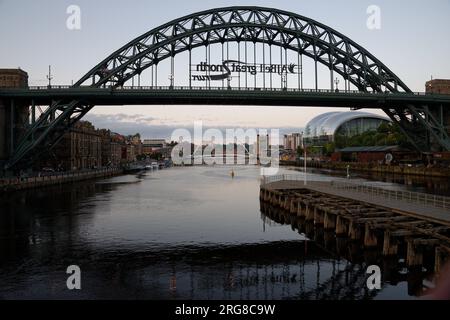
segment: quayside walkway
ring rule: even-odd
[[[391,190],[369,185],[358,184],[353,182],[339,181],[307,181],[305,185],[303,176],[299,175],[285,174],[284,175],[266,176],[261,179],[261,186],[270,189],[294,189],[305,188],[319,192],[360,201],[389,209],[399,213],[428,219],[427,220],[446,224],[450,225],[450,197],[441,196],[423,193],[397,190]]]
[[[306,224],[315,229],[322,229],[328,232],[333,232],[337,238],[344,238],[368,248],[378,248],[383,256],[405,259],[407,267],[414,268],[433,265],[435,272],[439,273],[443,265],[450,260],[450,198],[405,191],[387,190],[382,188],[342,181],[330,181],[326,182],[310,181],[305,184],[301,175],[281,175],[261,178],[260,197],[262,211],[267,211],[269,216],[285,216],[287,220],[292,220],[301,225]]]

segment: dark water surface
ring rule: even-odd
[[[296,227],[296,221],[287,221],[262,207],[259,200],[259,169],[254,167],[235,167],[235,179],[230,178],[230,167],[191,167],[169,169],[137,175],[128,175],[108,179],[29,191],[0,196],[0,299],[45,299],[62,298],[113,299],[117,298],[132,299],[370,299],[411,299],[418,295],[423,286],[432,276],[426,272],[408,273],[401,263],[381,260],[376,252],[364,252],[354,245],[325,234],[303,231]],[[368,290],[366,286],[366,265],[376,262],[384,272],[382,290]],[[68,290],[66,286],[66,267],[74,264],[81,268],[81,290]],[[315,179],[331,179],[323,175],[310,175]],[[335,248],[344,248],[345,254]]]

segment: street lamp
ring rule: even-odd
[[[281,78],[282,76],[282,84],[283,90],[287,90],[287,74],[282,73]]]
[[[48,71],[48,75],[46,77],[48,80],[48,87],[50,90],[51,86],[51,81],[53,78],[52,74],[51,73],[51,65],[49,65]]]
[[[170,87],[172,90],[173,86],[174,76],[173,74],[169,74],[168,78],[170,81]]]
[[[228,84],[227,82],[227,88],[230,89],[231,89],[231,81],[233,77],[230,75],[228,75],[227,80]]]
[[[334,82],[336,86],[336,87],[335,91],[338,92],[339,92],[338,86],[339,82],[340,82],[338,78],[336,76],[336,80],[335,78]]]

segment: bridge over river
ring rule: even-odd
[[[269,105],[278,106],[319,106],[381,109],[396,123],[414,146],[421,152],[438,151],[450,151],[450,97],[441,95],[415,94],[402,80],[375,56],[350,38],[322,23],[295,13],[277,9],[251,6],[238,6],[205,10],[176,19],[154,28],[129,42],[101,61],[71,86],[30,87],[25,83],[16,88],[0,88],[0,127],[7,133],[0,142],[0,162],[4,170],[27,167],[56,144],[69,129],[96,105],[167,104]]]

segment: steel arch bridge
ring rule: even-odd
[[[287,65],[287,52],[294,52],[299,62],[297,67],[301,69],[300,60],[304,57],[310,58],[314,62],[315,90],[320,97],[321,92],[318,88],[318,64],[326,67],[330,73],[330,92],[337,91],[333,84],[334,75],[339,75],[345,82],[345,93],[350,99],[352,86],[360,93],[371,94],[383,103],[377,104],[391,119],[398,124],[419,151],[430,151],[430,139],[443,150],[450,150],[450,140],[446,126],[443,122],[443,108],[450,105],[450,99],[428,99],[426,103],[414,95],[408,87],[387,67],[367,50],[339,32],[321,23],[297,14],[277,9],[257,7],[240,6],[207,10],[177,19],[155,28],[131,41],[99,63],[66,91],[74,94],[58,95],[57,89],[47,90],[46,94],[50,101],[46,110],[37,118],[33,116],[24,134],[18,138],[6,168],[11,168],[25,161],[55,145],[63,135],[95,105],[102,103],[81,91],[94,89],[114,91],[122,88],[131,81],[134,86],[134,79],[140,79],[141,73],[150,68],[152,77],[152,89],[157,92],[177,89],[173,86],[174,68],[174,57],[183,52],[188,52],[190,66],[192,62],[191,50],[205,46],[208,57],[208,46],[216,44],[222,47],[222,60],[224,60],[224,45],[231,43],[247,43],[254,43],[254,61],[256,65],[256,44],[262,45],[264,65],[268,54],[263,50],[268,46],[272,55],[272,46],[280,48],[280,58]],[[153,87],[153,77],[158,78],[158,64],[165,60],[170,60],[172,82],[168,88]],[[35,91],[30,90],[25,94],[27,103],[34,105]],[[190,67],[189,76],[189,87],[185,87],[186,95],[193,90]],[[299,78],[299,100],[303,89],[303,73]],[[283,93],[266,90],[260,94],[270,96]],[[387,104],[385,96],[398,98],[407,96],[411,99],[393,99]],[[216,97],[224,97],[224,90],[217,90]],[[218,88],[212,88],[207,80],[207,91],[213,92]],[[264,89],[266,89],[266,76],[264,75]],[[355,108],[366,106],[363,102]],[[283,104],[282,96],[277,103]],[[255,79],[254,90],[258,90]],[[237,60],[226,60],[239,62],[240,53]],[[24,96],[17,95],[18,101]],[[11,107],[15,101],[11,98]],[[210,81],[215,76],[209,76]]]

